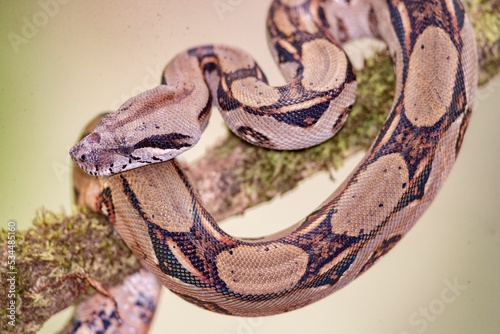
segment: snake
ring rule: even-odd
[[[145,268],[170,290],[187,301],[210,311],[236,316],[266,316],[295,310],[328,296],[353,281],[396,245],[431,204],[456,161],[472,112],[477,82],[477,55],[472,26],[459,0],[400,1],[391,0],[273,0],[267,16],[268,45],[287,83],[272,87],[254,59],[245,51],[225,45],[205,44],[179,53],[165,67],[161,84],[126,101],[118,110],[103,117],[93,130],[70,150],[71,157],[83,171],[99,178],[99,191],[92,199],[95,209],[104,213]],[[300,150],[330,139],[348,119],[348,114],[354,102],[357,88],[353,66],[341,47],[345,42],[362,37],[381,39],[387,44],[396,74],[395,96],[387,119],[361,161],[346,180],[310,214],[285,230],[259,238],[236,238],[223,231],[204,206],[175,157],[195,145],[207,124],[212,107],[216,106],[232,132],[251,144],[274,150]]]
[[[92,333],[135,334],[148,333],[156,310],[159,299],[160,291],[161,286],[155,276],[143,269],[125,277],[122,282],[112,287],[101,292],[101,294],[95,294],[85,299],[77,305],[71,319],[59,333],[62,334],[71,334]]]

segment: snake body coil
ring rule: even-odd
[[[454,164],[471,114],[477,79],[477,58],[472,28],[458,0],[404,1],[362,1],[274,0],[268,16],[269,43],[288,83],[280,87],[269,87],[264,75],[253,59],[242,51],[224,46],[206,45],[181,53],[165,68],[163,85],[129,100],[117,112],[105,117],[90,134],[71,150],[72,158],[91,175],[103,176],[103,191],[96,200],[98,208],[104,209],[121,235],[146,268],[171,290],[185,299],[204,308],[221,313],[245,316],[262,316],[293,310],[325,297],[355,279],[398,242],[430,204]],[[344,122],[354,99],[356,85],[350,63],[338,45],[347,40],[364,36],[382,38],[389,46],[397,77],[395,99],[388,119],[361,162],[348,179],[313,212],[296,225],[278,234],[255,240],[233,237],[222,231],[201,203],[179,166],[171,158],[195,144],[207,122],[212,103],[218,107],[232,131],[251,143],[275,149],[297,149],[317,144],[331,137]]]

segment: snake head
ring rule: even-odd
[[[160,86],[130,99],[121,106],[117,112],[106,115],[101,119],[92,132],[71,148],[70,153],[73,160],[88,174],[96,176],[107,176],[153,163],[166,161],[171,159],[195,145],[201,134],[200,124],[177,116],[173,116],[171,103],[173,92],[164,86]]]
[[[97,132],[93,132],[71,148],[70,153],[73,160],[86,172],[91,175],[98,176],[107,176],[153,163],[170,160],[195,144],[190,142],[192,137],[178,133],[172,133],[161,135],[153,135],[146,137],[131,145],[123,144],[110,146],[101,144],[101,135]]]
[[[104,163],[103,157],[109,156],[101,146],[100,148],[101,136],[96,132],[92,132],[75,145],[70,150],[70,155],[74,162],[78,164],[79,167],[90,175],[99,176],[104,175],[103,170],[105,165],[110,165],[110,163]]]

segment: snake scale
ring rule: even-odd
[[[103,211],[141,262],[161,283],[186,300],[211,311],[238,316],[262,316],[290,311],[312,303],[343,287],[364,272],[393,247],[414,224],[434,198],[456,160],[471,114],[477,82],[477,57],[472,27],[459,0],[402,1],[396,0],[273,0],[267,20],[269,46],[287,82],[278,88],[268,85],[266,77],[251,56],[241,50],[222,45],[203,45],[180,53],[166,66],[161,85],[128,100],[116,112],[105,116],[91,133],[71,149],[71,157],[87,173],[100,177],[102,188],[94,202],[97,209]],[[328,139],[342,126],[355,99],[356,83],[350,62],[340,47],[345,41],[365,36],[383,39],[388,45],[396,73],[395,100],[385,124],[357,167],[339,188],[302,221],[281,232],[257,239],[235,238],[222,231],[205,208],[180,167],[172,158],[193,146],[207,124],[212,104],[219,109],[228,126],[234,133],[250,143],[273,149],[299,149],[312,146]]]

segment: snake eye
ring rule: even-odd
[[[83,154],[80,156],[80,160],[83,162],[86,161],[86,157],[87,158],[85,154]]]

